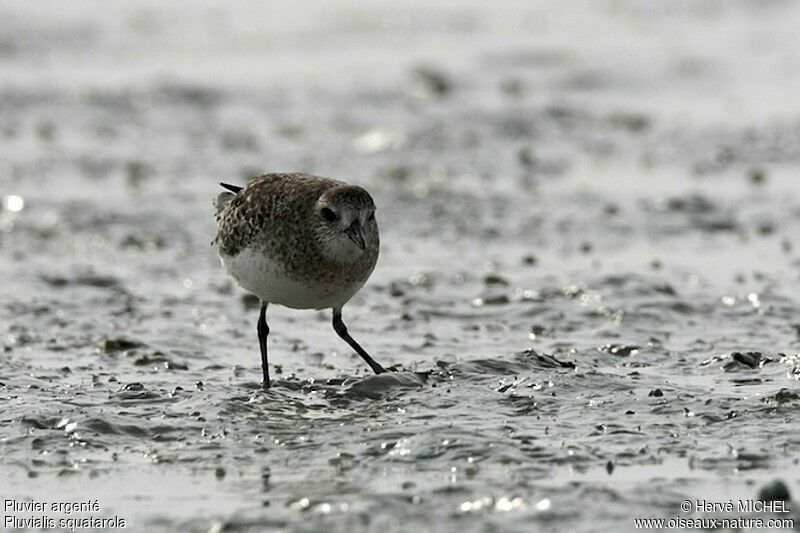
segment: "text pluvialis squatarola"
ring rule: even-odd
[[[301,173],[265,174],[254,178],[244,187],[220,184],[230,191],[221,193],[216,200],[216,215],[218,232],[212,244],[217,244],[222,264],[239,285],[261,299],[260,315],[257,328],[261,352],[264,388],[269,387],[266,310],[269,302],[297,309],[333,309],[332,325],[336,333],[352,347],[376,373],[386,372],[349,334],[341,316],[342,307],[365,283],[378,260],[379,240],[374,201],[365,189],[334,180]]]

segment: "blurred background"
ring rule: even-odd
[[[103,2],[0,2],[0,276],[0,473],[10,482],[2,498],[100,498],[103,515],[126,517],[134,530],[412,530],[437,524],[438,531],[634,529],[633,517],[673,517],[682,499],[789,498],[798,491],[797,380],[800,376],[797,235],[800,228],[797,176],[800,149],[800,5],[787,0],[440,2]],[[381,260],[368,284],[344,310],[351,332],[378,361],[408,371],[394,383],[371,383],[363,365],[331,331],[327,313],[271,309],[270,357],[279,383],[268,393],[261,393],[255,303],[222,272],[211,244],[215,231],[211,205],[222,181],[234,183],[274,171],[305,171],[362,185],[375,196],[382,239]]]

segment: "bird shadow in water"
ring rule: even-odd
[[[380,374],[371,374],[364,377],[358,377],[346,376],[317,381],[313,379],[301,380],[294,378],[277,379],[273,380],[269,389],[263,390],[259,382],[249,382],[241,385],[255,391],[260,391],[269,396],[283,396],[287,393],[320,394],[325,398],[370,399],[376,399],[397,394],[404,391],[422,388],[427,383],[431,372],[392,371]]]

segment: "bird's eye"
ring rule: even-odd
[[[368,220],[370,222],[375,220],[375,213],[374,211],[369,215]]]
[[[332,222],[336,220],[338,218],[335,212],[331,209],[327,207],[323,207],[321,210],[321,214],[323,218],[327,221]]]

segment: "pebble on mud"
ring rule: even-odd
[[[792,391],[787,388],[781,388],[775,395],[775,400],[780,404],[788,403],[795,400],[800,400],[800,394]]]
[[[484,277],[484,283],[487,285],[493,285],[508,286],[509,284],[508,280],[501,276],[497,274],[490,274]]]
[[[771,222],[765,221],[757,224],[755,228],[756,232],[761,235],[765,236],[773,234],[775,231],[775,225]]]
[[[759,368],[768,363],[774,362],[776,360],[763,354],[763,353],[755,351],[751,351],[749,352],[732,352],[731,356],[733,360],[746,366],[753,369]]]
[[[150,165],[144,162],[136,160],[130,160],[125,165],[126,178],[128,185],[135,188],[141,186],[143,182],[153,176],[154,171]]]
[[[105,351],[108,353],[130,350],[144,346],[144,344],[140,342],[124,338],[116,338],[112,339],[106,339],[103,346]]]
[[[551,332],[551,330],[544,326],[540,325],[533,325],[530,329],[530,338],[534,339],[541,336],[548,336]]]
[[[763,501],[791,501],[791,497],[790,492],[786,484],[781,480],[776,479],[768,483],[759,489],[757,496],[758,500]]]
[[[250,310],[254,309],[258,309],[260,305],[260,299],[256,296],[250,293],[242,294],[241,302],[245,309]]]
[[[648,117],[637,113],[621,112],[617,112],[610,115],[608,118],[609,123],[614,126],[636,133],[642,132],[649,128],[650,124],[650,121]]]
[[[766,181],[766,173],[763,169],[757,168],[751,168],[747,174],[748,181],[753,184],[760,185],[764,184]]]
[[[518,151],[517,156],[519,163],[524,167],[528,168],[532,167],[537,163],[537,159],[533,152],[532,148],[526,146],[522,148]]]
[[[412,72],[413,81],[411,89],[411,94],[418,97],[425,98],[440,98],[446,95],[452,91],[452,83],[447,75],[442,71],[436,68],[427,66],[422,66],[414,69]]]
[[[486,305],[504,305],[510,303],[510,299],[507,295],[503,294],[489,294],[484,296],[473,299],[472,303],[474,307],[480,307]]]

